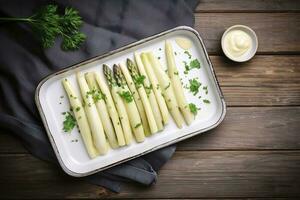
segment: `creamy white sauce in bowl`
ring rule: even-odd
[[[254,31],[250,28],[246,26],[242,25],[236,25],[227,29],[224,33],[221,41],[222,49],[225,55],[230,59],[237,62],[244,62],[250,60],[255,54],[257,50],[258,44],[257,36],[256,35]]]

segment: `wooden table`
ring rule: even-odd
[[[160,170],[157,184],[149,188],[134,185],[126,186],[120,194],[114,194],[100,187],[67,176],[55,166],[39,160],[29,155],[16,139],[4,134],[0,134],[0,161],[1,165],[0,188],[0,198],[50,198],[54,199],[67,198],[150,198],[156,199],[167,198],[227,198],[231,199],[283,197],[300,197],[300,24],[300,1],[290,0],[249,1],[239,0],[202,0],[195,13],[195,27],[204,39],[206,45],[228,105],[228,112],[225,120],[218,128],[205,134],[180,143],[174,157]],[[259,41],[258,54],[250,61],[243,64],[236,64],[225,58],[220,49],[220,38],[225,29],[233,24],[244,24],[250,26],[256,31]]]

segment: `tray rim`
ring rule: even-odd
[[[212,129],[216,127],[224,120],[226,113],[226,103],[212,64],[203,41],[199,33],[194,29],[188,26],[179,26],[174,28],[158,33],[137,41],[126,45],[119,48],[97,56],[91,58],[74,64],[66,67],[50,74],[41,79],[35,90],[35,103],[37,107],[45,129],[50,141],[52,147],[58,160],[60,165],[66,174],[75,177],[84,177],[112,167],[136,158],[170,145],[181,141],[202,133]],[[60,154],[50,130],[41,104],[39,99],[41,87],[50,79],[58,75],[77,68],[81,67],[81,66],[95,61],[101,59],[105,58],[130,48],[162,36],[179,30],[183,30],[192,32],[196,36],[200,43],[204,51],[205,57],[207,62],[214,81],[215,81],[218,94],[221,100],[222,112],[219,119],[212,125],[202,129],[195,131],[183,136],[154,147],[148,150],[134,156],[129,157],[101,168],[96,169],[88,172],[80,173],[73,171],[66,166]]]

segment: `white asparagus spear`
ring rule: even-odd
[[[108,112],[104,99],[106,98],[100,90],[98,86],[93,73],[90,72],[85,74],[85,77],[88,84],[89,88],[92,93],[93,99],[96,105],[100,118],[102,122],[103,127],[109,143],[112,148],[115,148],[119,147],[115,134],[115,132],[110,118]]]
[[[107,81],[111,89],[111,93],[116,107],[118,112],[121,123],[126,144],[128,145],[131,144],[132,140],[132,132],[129,120],[124,103],[122,99],[119,94],[121,91],[121,89],[117,84],[112,71],[108,66],[104,64],[103,67],[103,71]]]
[[[94,75],[101,91],[106,98],[105,99],[108,111],[109,114],[112,121],[117,138],[118,144],[119,146],[123,146],[126,144],[123,132],[119,118],[118,112],[117,111],[111,94],[109,88],[104,80],[103,80],[98,72],[95,72]]]
[[[142,103],[142,105],[141,105],[144,109],[146,117],[146,120],[148,120],[147,124],[149,124],[150,130],[152,134],[157,132],[158,130],[153,112],[152,111],[151,106],[149,101],[143,84],[146,77],[142,75],[140,75],[136,66],[132,60],[128,59],[127,60],[127,68],[123,66],[121,66],[124,75],[127,82],[127,84],[133,88],[131,91],[137,90],[141,99]]]
[[[124,76],[128,86],[130,90],[135,102],[141,118],[143,127],[144,128],[144,132],[146,136],[150,136],[151,135],[150,128],[148,123],[146,113],[143,104],[142,100],[136,88],[132,78],[127,68],[124,64],[120,64],[120,67]]]
[[[162,95],[161,87],[154,72],[150,63],[149,59],[145,53],[142,53],[141,56],[142,61],[146,70],[147,74],[152,85],[153,90],[161,112],[162,117],[164,124],[167,124],[169,119],[169,114],[167,106],[165,101]]]
[[[63,79],[62,81],[63,85],[68,97],[70,104],[74,111],[75,118],[77,122],[78,128],[79,126],[79,131],[81,135],[87,151],[90,158],[94,158],[99,155],[99,154],[93,143],[92,135],[84,109],[81,102],[78,97],[75,93],[73,88],[69,81],[67,79]]]
[[[158,131],[159,131],[163,130],[163,125],[161,112],[154,93],[152,88],[152,84],[150,82],[149,78],[147,74],[143,63],[140,56],[136,53],[134,53],[136,63],[140,74],[144,76],[145,77],[144,81],[144,85],[146,93],[150,103],[153,114],[154,115]]]
[[[120,67],[120,65],[124,65],[125,64],[119,64],[119,66],[115,65],[114,65],[113,69],[116,81],[119,86],[120,90],[119,94],[123,99],[129,119],[131,127],[135,136],[137,142],[142,142],[145,140],[144,129],[143,127],[141,118],[139,114],[138,109],[135,102],[133,97],[126,83],[126,81]]]
[[[102,124],[96,107],[93,101],[92,95],[89,94],[89,88],[85,79],[83,75],[79,73],[77,73],[77,80],[80,88],[81,94],[81,95],[85,103],[85,109],[87,116],[88,121],[91,129],[93,140],[96,147],[100,154],[106,154],[108,150],[107,143]]]
[[[159,83],[162,88],[163,95],[168,107],[171,114],[178,128],[182,128],[182,124],[184,123],[180,112],[179,109],[173,89],[172,85],[171,87],[171,82],[167,74],[166,74],[157,58],[154,56],[152,52],[148,52],[147,55],[153,70],[157,78]]]
[[[191,124],[194,119],[194,117],[192,113],[190,112],[188,103],[187,102],[186,98],[185,98],[183,89],[182,84],[180,80],[179,73],[175,63],[174,53],[172,47],[171,43],[168,41],[166,41],[165,44],[165,51],[168,67],[168,74],[171,80],[171,83],[174,89],[176,88],[175,96],[178,103],[178,105],[183,115],[185,120],[188,125]]]

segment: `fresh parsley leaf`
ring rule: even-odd
[[[63,122],[63,130],[66,132],[71,132],[76,125],[76,121],[73,115],[69,112],[68,111],[65,115],[65,120]]]
[[[191,79],[190,81],[189,79],[189,84],[190,84],[188,88],[189,88],[190,92],[192,92],[194,96],[199,92],[199,88],[201,85],[201,83],[195,79]]]
[[[210,104],[210,101],[206,99],[203,99],[203,102],[207,104]]]
[[[188,57],[190,60],[192,56],[191,55],[189,52],[190,51],[184,51],[184,52]]]
[[[79,30],[82,24],[82,20],[77,10],[69,7],[65,8],[63,15],[60,15],[58,9],[57,5],[53,5],[49,4],[38,9],[36,13],[29,17],[25,18],[7,17],[9,18],[1,18],[0,21],[14,21],[18,22],[27,23],[31,28],[33,32],[41,42],[44,48],[49,48],[53,46],[55,41],[58,36],[62,37],[62,42],[61,46],[63,50],[75,50],[79,48],[81,44],[85,41],[86,37],[83,33],[79,32]]]
[[[132,102],[133,100],[133,98],[130,92],[128,91],[121,91],[123,92],[118,92],[119,95],[128,103]]]
[[[95,103],[102,99],[105,99],[105,95],[99,90],[97,89],[93,89],[89,91],[88,91],[86,95],[87,99],[89,95],[92,96],[93,99]]]
[[[136,124],[134,128],[137,128],[143,124],[139,123],[137,124]]]
[[[134,77],[134,81],[136,85],[143,85],[145,78],[145,76],[143,75],[138,75]]]
[[[169,88],[171,83],[169,81],[169,84],[165,87],[165,91],[166,90]]]
[[[198,109],[194,103],[190,103],[189,106],[190,111],[195,117],[197,114],[199,109],[200,111],[200,109],[199,107]]]
[[[200,67],[200,61],[199,63],[198,59],[195,59],[191,61],[190,64],[190,70],[194,68],[199,69]]]

